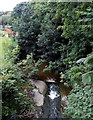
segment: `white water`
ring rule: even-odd
[[[56,83],[52,82],[54,83],[49,82],[48,85],[48,91],[45,98],[46,98],[45,101],[43,110],[42,114],[42,118],[54,118],[52,119],[56,118],[59,118],[60,112],[61,99],[59,89],[59,87]]]
[[[55,91],[51,90],[49,95],[48,96],[53,100],[58,97],[61,96]]]
[[[61,107],[61,98],[59,86],[57,83],[53,82],[51,82],[51,80],[46,84],[48,85],[48,89],[47,93],[45,97],[44,106],[43,104],[42,112],[40,117],[42,118],[46,118],[48,119],[46,120],[50,120],[48,118],[52,118],[51,120],[54,120],[56,117],[56,120],[60,120],[58,119],[61,118],[65,118],[64,113],[60,111],[62,110],[60,109]],[[61,120],[63,120],[63,119],[59,119]]]

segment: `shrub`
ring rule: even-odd
[[[21,69],[18,63],[15,63],[16,58],[17,59],[19,48],[17,45],[16,48],[11,51],[10,50],[10,55],[9,53],[6,59],[7,62],[5,67],[3,68],[2,72],[3,76],[2,81],[3,79],[2,84],[2,88],[3,102],[2,104],[3,108],[2,106],[3,119],[14,119],[19,116],[24,117],[23,115],[26,111],[30,111],[30,112],[34,110],[34,104],[33,99],[28,97],[26,91],[26,87],[24,86],[27,86],[27,79],[25,75],[23,74]],[[31,83],[31,88],[28,83],[28,87],[29,86],[31,90],[33,85]],[[23,114],[22,112],[23,110]],[[29,117],[28,115],[27,117]]]
[[[93,82],[93,70],[92,72],[93,66],[93,53],[89,55],[88,54],[88,58],[87,56],[86,58],[78,61],[78,62],[82,63],[82,60],[83,60],[83,64],[82,67],[83,69],[81,69],[81,65],[77,66],[73,68],[71,68],[71,69],[68,73],[70,77],[71,81],[73,84],[73,89],[68,97],[68,99],[69,103],[68,108],[67,107],[65,113],[71,117],[72,118],[82,118],[86,119],[87,118],[91,118],[89,119],[93,118],[92,108],[93,104],[92,99],[92,91],[93,93],[92,89],[93,90],[92,86]],[[81,71],[83,70],[83,72]]]

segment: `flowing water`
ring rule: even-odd
[[[44,105],[42,111],[41,118],[60,118],[61,117],[62,118],[63,117],[60,110],[61,100],[60,91],[59,93],[59,88],[58,84],[54,83],[48,83],[48,91],[45,97],[45,100]]]

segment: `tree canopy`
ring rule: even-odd
[[[19,33],[18,40],[21,49],[20,50],[20,58],[22,58],[22,54],[25,53],[24,58],[25,58],[27,54],[32,53],[34,57],[37,61],[41,59],[45,60],[45,61],[51,63],[49,62],[56,64],[50,69],[58,73],[65,70],[69,68],[69,66],[73,66],[73,63],[77,60],[82,57],[86,57],[86,55],[92,51],[93,44],[92,41],[93,36],[92,33],[93,29],[92,22],[93,18],[92,17],[92,4],[90,3],[59,3],[55,2],[55,3],[50,2],[46,3],[47,2],[43,3],[22,3],[18,5],[14,8],[13,14],[14,22],[13,20],[14,29]]]

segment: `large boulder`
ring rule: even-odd
[[[30,80],[30,82],[34,85],[35,85],[39,92],[40,93],[44,95],[45,94],[47,90],[47,86],[45,82],[44,81],[36,80]]]
[[[30,82],[37,88],[33,89],[33,99],[37,106],[43,106],[44,102],[44,95],[45,95],[47,90],[47,86],[45,82],[44,81],[36,80],[31,80],[30,78],[29,82]]]

